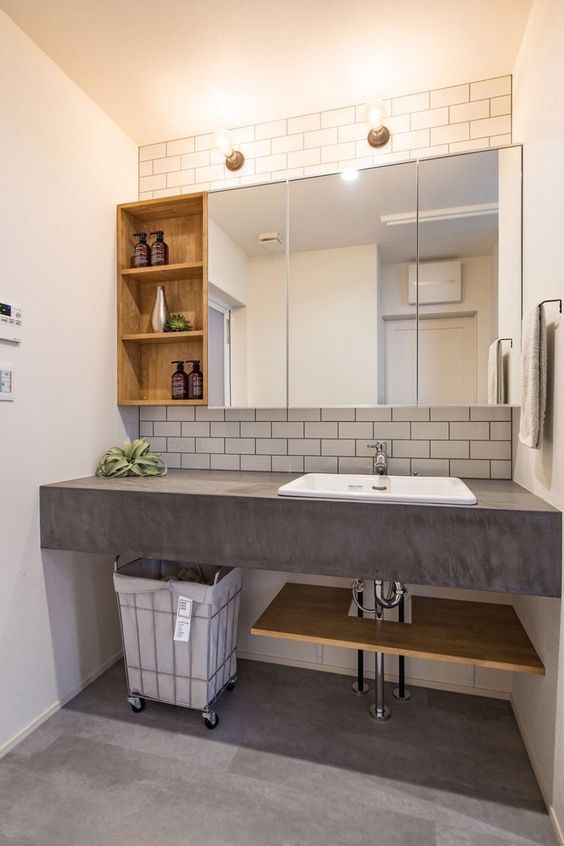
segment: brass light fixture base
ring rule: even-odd
[[[386,145],[390,138],[390,132],[387,127],[383,126],[378,129],[371,129],[368,134],[367,139],[370,146],[374,148],[379,148]]]
[[[244,164],[245,158],[242,152],[238,151],[233,151],[230,156],[226,156],[225,163],[226,168],[230,171],[236,171],[240,169]]]

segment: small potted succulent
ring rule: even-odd
[[[141,477],[146,476],[164,476],[167,472],[167,467],[160,454],[150,451],[150,444],[142,438],[124,442],[123,447],[112,447],[104,455],[97,467],[95,475],[99,477],[106,477],[121,478],[131,476]]]
[[[192,325],[181,313],[175,313],[169,317],[165,324],[164,331],[167,332],[175,332],[192,331]]]

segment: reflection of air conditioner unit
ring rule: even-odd
[[[409,293],[408,300],[410,304],[434,304],[460,302],[462,298],[461,281],[461,261],[444,261],[442,262],[428,262],[419,264],[418,285],[418,297],[417,293],[417,267],[415,263],[409,264]]]
[[[274,231],[268,232],[259,232],[257,236],[257,240],[259,245],[265,250],[272,247],[276,247],[282,245],[282,236],[278,232]]]

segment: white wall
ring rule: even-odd
[[[289,269],[289,382],[290,406],[299,407],[376,404],[377,399],[377,335],[378,331],[377,308],[377,244],[291,253]]]
[[[95,462],[106,447],[125,438],[126,428],[116,406],[115,373],[115,203],[135,198],[137,183],[137,148],[15,25],[0,11],[0,77],[2,81],[2,118],[0,124],[1,193],[0,226],[3,236],[0,300],[16,300],[25,310],[25,339],[20,349],[0,340],[0,359],[15,363],[16,402],[0,404],[0,427],[2,454],[0,485],[0,749],[104,666],[120,648],[109,560],[71,554],[41,552],[39,544],[38,485],[92,473]]]
[[[545,298],[564,296],[564,190],[564,100],[561,95],[564,76],[564,4],[559,0],[535,0],[515,70],[515,139],[524,143],[524,307],[526,311]],[[546,666],[546,677],[537,679],[516,676],[514,683],[514,702],[548,803],[555,819],[564,833],[564,655],[562,608],[560,600],[521,598],[516,601],[516,607]],[[538,452],[518,445],[515,466],[515,479],[559,508],[564,509],[564,324],[555,306],[547,314],[552,325],[549,334],[549,399],[544,444]]]
[[[247,370],[248,402],[250,406],[285,407],[287,403],[286,374],[286,285],[285,257],[282,253],[276,255],[252,256],[249,261],[249,297],[246,312],[247,347]]]

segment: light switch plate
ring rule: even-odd
[[[14,368],[12,363],[0,361],[0,401],[13,401],[14,397]]]

